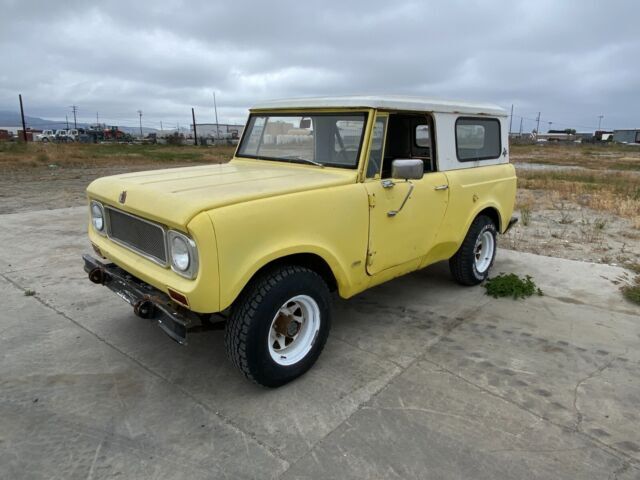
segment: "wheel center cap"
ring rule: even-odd
[[[274,327],[276,331],[281,335],[292,338],[296,336],[299,332],[301,324],[297,321],[291,316],[284,314],[280,314],[275,323]]]
[[[292,337],[294,337],[299,332],[300,326],[298,322],[294,321],[290,321],[288,325],[286,330],[287,336]]]

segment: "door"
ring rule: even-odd
[[[387,269],[426,255],[433,245],[448,204],[448,182],[444,173],[431,171],[427,171],[422,179],[408,181],[390,178],[390,168],[381,168],[376,174],[368,164],[365,187],[369,196],[369,237],[367,271],[370,276]],[[387,114],[376,116],[369,158],[382,159],[380,163],[391,162],[393,158],[385,158],[384,149],[393,139],[384,134],[386,141],[376,142],[376,132],[386,132],[389,119]],[[415,143],[415,132],[420,130],[412,126],[411,141]],[[413,188],[402,209],[400,208],[411,189],[412,184]]]

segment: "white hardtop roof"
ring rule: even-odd
[[[250,110],[294,109],[301,108],[371,108],[389,110],[474,114],[486,114],[500,116],[507,116],[506,110],[494,104],[476,103],[432,99],[421,97],[385,95],[383,96],[343,96],[282,99],[266,101],[253,106]]]

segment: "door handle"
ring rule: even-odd
[[[449,187],[448,183],[443,185],[439,185],[434,187],[434,190],[439,191],[443,190],[447,190]]]
[[[413,183],[406,181],[409,185],[409,189],[405,197],[400,206],[397,210],[392,210],[387,212],[388,217],[394,217],[402,210],[409,198],[414,189],[414,187]]]

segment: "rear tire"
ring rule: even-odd
[[[456,282],[466,286],[471,286],[479,284],[487,278],[491,267],[495,258],[497,247],[497,231],[496,226],[490,218],[484,215],[479,215],[472,223],[462,244],[457,252],[449,261],[450,270],[452,275]]]
[[[225,331],[225,348],[231,361],[246,377],[263,386],[276,387],[283,385],[304,374],[317,360],[326,342],[329,333],[331,320],[331,297],[326,283],[316,272],[303,267],[288,265],[269,270],[253,280],[245,289],[233,306]]]

